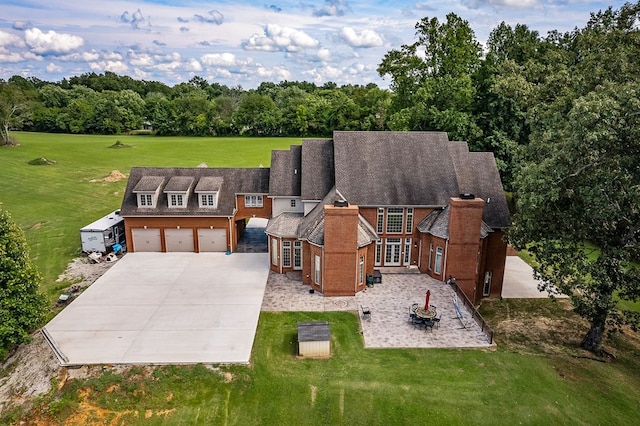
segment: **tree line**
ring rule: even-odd
[[[379,75],[390,80],[389,91],[372,84],[338,86],[332,82],[320,86],[306,82],[263,83],[250,91],[209,82],[199,76],[173,87],[157,82],[138,81],[109,72],[84,74],[55,83],[17,76],[0,82],[0,136],[4,144],[11,143],[10,130],[112,134],[134,131],[148,126],[158,135],[330,136],[334,130],[366,130],[447,131],[451,140],[466,140],[472,150],[494,152],[505,188],[514,191],[517,209],[508,238],[519,249],[529,249],[540,265],[535,269],[543,290],[569,294],[576,311],[591,323],[583,344],[588,350],[599,351],[605,330],[616,330],[627,324],[639,329],[640,315],[620,308],[617,300],[636,301],[640,295],[640,159],[640,2],[593,13],[585,26],[565,33],[553,31],[544,36],[522,24],[511,26],[503,22],[491,32],[483,50],[468,22],[451,12],[444,21],[426,17],[415,24],[415,42],[387,52],[377,68]]]

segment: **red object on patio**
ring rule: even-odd
[[[430,294],[430,290],[427,290],[426,295],[426,297],[424,309],[425,311],[429,310],[429,304]]]

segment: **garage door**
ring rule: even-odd
[[[160,229],[152,228],[148,229],[132,229],[133,245],[133,250],[137,252],[161,252],[162,250],[161,240],[160,233]]]
[[[223,252],[227,250],[227,238],[226,229],[198,229],[199,252]]]
[[[166,248],[167,252],[194,252],[194,246],[193,229],[165,229],[165,240]]]

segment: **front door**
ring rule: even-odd
[[[400,266],[401,262],[401,238],[387,238],[385,246],[385,266]]]

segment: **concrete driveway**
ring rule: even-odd
[[[505,269],[502,293],[501,296],[504,298],[549,298],[547,291],[541,292],[538,289],[538,281],[533,278],[533,268],[517,256],[507,256],[505,265]],[[554,297],[564,298],[568,296],[562,295],[557,295]]]
[[[181,253],[128,253],[42,329],[63,365],[114,364],[249,363],[250,356],[269,270],[267,254]]]

